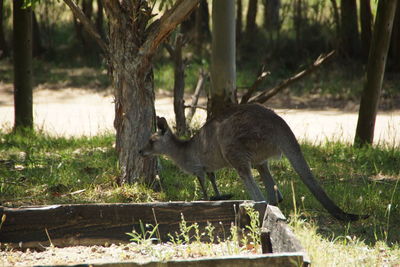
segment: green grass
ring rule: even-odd
[[[350,223],[344,223],[334,220],[315,199],[297,177],[287,160],[272,162],[271,169],[284,196],[284,200],[280,205],[281,210],[289,217],[296,233],[304,243],[313,261],[318,262],[317,266],[327,266],[323,264],[337,262],[345,265],[355,261],[355,266],[372,266],[374,262],[383,263],[387,260],[393,263],[400,253],[400,183],[400,149],[392,147],[369,147],[358,149],[339,143],[327,143],[317,146],[302,144],[303,151],[315,175],[327,192],[338,205],[348,212],[371,215],[367,220]],[[201,190],[195,177],[183,173],[167,159],[161,158],[161,191],[157,192],[141,184],[118,186],[115,182],[119,172],[116,154],[113,147],[115,135],[107,134],[90,138],[74,138],[52,137],[40,133],[23,136],[0,132],[0,205],[10,206],[61,203],[166,201],[173,200],[198,200],[202,198]],[[234,171],[226,169],[217,173],[217,182],[223,194],[233,194],[235,199],[249,199],[242,183]],[[296,210],[292,198],[292,183],[294,190]],[[349,261],[344,261],[342,255],[347,255]],[[211,192],[211,186],[207,189]]]

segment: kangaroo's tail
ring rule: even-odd
[[[277,127],[282,128],[280,132],[282,136],[276,140],[279,147],[283,153],[288,159],[293,167],[300,177],[301,179],[311,192],[322,205],[331,215],[340,220],[347,221],[353,221],[366,218],[369,216],[367,215],[362,215],[350,214],[345,212],[334,203],[329,197],[314,177],[302,153],[299,145],[293,133],[290,128],[283,119],[278,116],[280,122],[276,123]]]

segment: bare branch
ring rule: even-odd
[[[106,42],[102,39],[100,35],[97,31],[95,27],[73,0],[64,0],[65,4],[67,4],[73,13],[76,18],[80,21],[85,29],[94,39],[98,44],[106,56],[108,54],[108,50]]]
[[[325,56],[321,55],[315,60],[313,64],[306,69],[287,79],[283,81],[277,86],[271,89],[267,89],[262,92],[256,96],[250,99],[248,102],[253,102],[264,103],[271,98],[284,89],[303,78],[308,75],[314,71],[329,59],[335,54],[335,51],[332,51],[326,55]]]
[[[201,70],[199,76],[199,77],[194,94],[192,96],[191,101],[192,99],[191,105],[185,106],[185,108],[189,108],[190,106],[190,109],[187,116],[187,121],[190,122],[191,122],[196,110],[196,108],[204,108],[197,106],[197,105],[200,94],[205,82],[207,74],[204,70]]]
[[[254,93],[257,89],[261,83],[270,73],[271,72],[267,72],[263,71],[257,78],[254,82],[253,84],[243,96],[241,100],[240,104],[244,104],[247,103],[250,98]]]
[[[207,110],[207,107],[206,106],[194,105],[186,105],[183,107],[188,108],[194,109],[192,108],[197,109],[197,108],[200,109]]]
[[[171,9],[166,12],[160,19],[154,22],[148,27],[152,29],[151,30],[147,39],[143,46],[141,48],[141,54],[151,57],[156,51],[159,46],[165,39],[169,34],[170,32],[174,30],[176,26],[184,20],[197,6],[200,0],[189,0],[191,1],[178,0]]]

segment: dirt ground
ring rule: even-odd
[[[34,91],[34,121],[37,128],[56,136],[78,136],[82,135],[91,136],[106,132],[113,131],[114,107],[112,94],[76,88],[65,88],[61,90],[46,89],[42,87]],[[338,140],[351,143],[354,137],[358,114],[355,108],[349,109],[337,109],[332,108],[326,109],[278,109],[274,110],[285,119],[292,129],[298,139],[318,143],[328,140]],[[400,110],[380,111],[376,120],[375,137],[375,144],[382,143],[400,146]],[[5,129],[11,129],[14,119],[12,85],[0,83],[0,128]],[[172,98],[164,94],[158,94],[156,101],[156,111],[158,116],[165,116],[168,120],[173,121],[173,111]],[[193,121],[201,125],[205,119],[205,111],[198,110]]]
[[[34,91],[34,117],[36,128],[57,136],[92,136],[106,132],[113,131],[114,108],[112,95],[108,93],[103,93],[75,88],[65,88],[61,90],[53,90],[45,88],[39,88]],[[23,266],[37,264],[53,264],[92,263],[127,261],[145,261],[158,260],[132,245],[125,245],[106,247],[95,246],[91,247],[74,247],[61,249],[49,247],[40,252],[31,251],[27,253],[7,250],[0,251],[0,266]],[[346,142],[353,142],[358,115],[356,111],[345,111],[332,108],[328,109],[274,109],[277,113],[283,117],[291,127],[298,139],[305,140],[315,143],[323,142],[327,140],[338,140]],[[400,110],[379,112],[376,123],[375,138],[375,143],[382,143],[400,146]],[[0,127],[4,130],[11,129],[14,119],[12,85],[0,83]],[[164,94],[157,94],[156,111],[158,115],[165,116],[168,120],[173,121],[173,111],[172,98]],[[205,112],[199,109],[194,119],[195,123],[202,124],[205,119]],[[167,246],[156,248],[160,255],[172,255],[171,248]],[[188,251],[184,247],[183,251]]]

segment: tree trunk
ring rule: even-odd
[[[340,31],[341,26],[340,19],[339,11],[336,0],[331,0],[332,7],[334,19],[336,31],[337,39],[335,40],[339,43],[340,43],[339,39],[342,37],[340,37],[341,29]]]
[[[235,96],[236,80],[236,69],[235,46],[235,5],[233,0],[213,0],[212,21],[212,42],[211,65],[211,97],[209,102],[208,115],[209,117],[217,114],[221,112],[231,103],[236,102]]]
[[[263,1],[264,5],[264,26],[267,31],[278,31],[280,27],[280,16],[279,12],[280,12],[281,1],[279,0],[265,0]]]
[[[145,14],[138,14],[137,10],[141,10],[145,11],[148,7],[146,3],[142,3],[129,1],[123,1],[126,6],[121,6],[119,1],[106,1],[104,6],[109,20],[109,54],[112,55],[109,67],[112,73],[115,101],[115,117],[114,126],[116,129],[116,148],[119,158],[119,162],[121,170],[121,176],[120,178],[122,183],[132,183],[140,181],[151,182],[155,176],[156,162],[154,158],[143,158],[138,155],[138,152],[147,141],[154,128],[155,114],[154,104],[153,77],[152,69],[143,65],[142,58],[139,54],[139,47],[143,46],[143,41],[146,39],[145,30],[148,20]],[[137,20],[131,19],[132,14]]]
[[[207,0],[201,0],[199,6],[196,10],[195,15],[196,13],[195,24],[195,44],[194,42],[196,53],[200,56],[202,55],[203,47],[205,40],[209,39],[211,34],[210,35],[209,20],[209,14]]]
[[[103,4],[103,0],[97,0],[97,7],[96,24],[96,28],[98,32],[103,39],[105,38],[104,25],[104,21]]]
[[[253,35],[255,32],[257,28],[256,23],[256,19],[258,8],[258,1],[256,0],[249,0],[247,13],[246,20],[246,35],[249,36]]]
[[[364,60],[367,62],[371,42],[372,34],[372,27],[373,19],[371,11],[370,0],[360,0],[360,12],[361,32],[362,54]]]
[[[4,11],[3,0],[0,0],[0,58],[3,58],[8,56],[9,54],[9,50],[5,37],[3,25],[3,17]]]
[[[14,129],[26,128],[33,129],[33,117],[32,94],[32,12],[31,8],[22,9],[23,1],[19,0],[13,0],[13,31],[14,63],[14,90],[15,112],[15,118]]]
[[[303,19],[302,12],[303,14],[302,9],[303,9],[302,4],[302,0],[295,0],[294,3],[294,15],[293,19],[295,31],[296,39],[296,47],[297,53],[301,53],[300,52],[302,49],[302,32],[301,34],[302,28]]]
[[[343,54],[351,58],[356,58],[359,54],[359,46],[360,48],[359,39],[358,25],[357,14],[357,7],[356,0],[341,0],[341,49]]]
[[[38,57],[43,54],[43,53],[45,50],[42,44],[40,30],[39,24],[37,20],[36,16],[34,12],[32,12],[32,19],[33,27],[32,25],[33,35],[33,44],[32,42],[33,55],[34,57]]]
[[[88,32],[97,42],[105,54],[108,61],[109,73],[113,81],[115,101],[115,116],[114,125],[116,129],[116,149],[118,154],[120,169],[120,183],[144,182],[148,184],[153,183],[156,169],[156,158],[142,158],[138,152],[148,140],[155,126],[154,90],[152,66],[152,60],[159,46],[176,27],[180,23],[190,14],[197,5],[199,0],[186,1],[182,0],[177,0],[173,6],[162,15],[160,19],[149,22],[154,18],[149,1],[132,0],[104,1],[104,9],[107,15],[109,23],[109,44],[101,39],[94,26],[88,19],[73,0],[64,0]]]
[[[367,69],[366,80],[363,93],[361,100],[358,120],[355,138],[355,146],[361,146],[367,144],[372,144],[374,135],[374,130],[376,117],[385,68],[387,55],[389,47],[391,34],[396,7],[397,0],[392,1],[379,1],[376,20],[374,28],[374,34],[369,56]]]
[[[242,26],[243,28],[242,22],[243,18],[242,17],[243,8],[242,4],[242,0],[237,0],[237,4],[236,21],[236,42],[239,43],[241,39],[242,33]]]
[[[105,1],[104,6],[109,22],[109,41],[110,69],[115,90],[115,111],[116,115],[114,123],[117,132],[116,137],[116,148],[118,152],[122,183],[131,183],[139,181],[143,181],[149,184],[154,181],[156,166],[156,158],[141,158],[138,152],[147,141],[155,127],[154,89],[152,68],[151,61],[158,47],[169,34],[183,19],[187,17],[199,1],[176,1],[174,6],[163,15],[160,20],[148,25],[153,16],[148,1],[138,1],[122,0],[120,1]]]
[[[397,7],[394,21],[393,26],[392,33],[391,44],[389,52],[390,53],[389,57],[390,60],[391,70],[398,72],[400,72],[400,4],[398,4]]]
[[[184,93],[185,83],[184,77],[185,75],[184,68],[184,64],[182,52],[182,49],[185,43],[184,38],[182,34],[178,33],[172,45],[166,43],[166,47],[174,64],[174,86],[173,90],[174,96],[174,108],[176,127],[176,132],[178,136],[183,136],[188,133],[187,129],[185,111]]]

